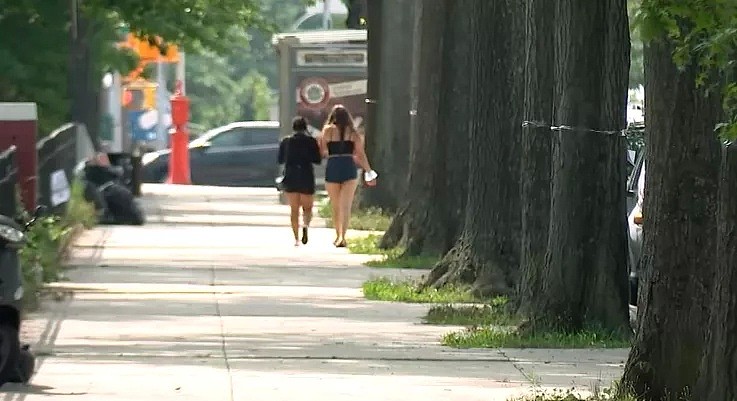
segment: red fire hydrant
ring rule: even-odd
[[[174,95],[170,98],[171,103],[172,121],[174,128],[171,134],[171,152],[169,160],[169,183],[184,185],[191,184],[191,179],[189,155],[187,126],[189,115],[190,104],[189,100],[182,92],[182,82],[178,80]]]

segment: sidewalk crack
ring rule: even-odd
[[[229,393],[229,401],[234,401],[234,395],[233,380],[230,363],[227,351],[226,337],[224,321],[220,306],[219,294],[216,290],[211,293],[214,295],[216,312],[219,321],[221,342],[221,348],[223,355],[228,379]],[[216,285],[216,276],[215,267],[211,266],[211,280],[210,284],[213,289]]]
[[[529,381],[533,386],[536,386],[538,380],[535,376],[534,373],[530,373],[526,372],[524,368],[518,364],[509,356],[501,349],[498,349],[499,354],[506,359],[507,362],[511,363],[513,367],[521,373],[525,379]]]

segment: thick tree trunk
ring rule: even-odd
[[[471,55],[470,32],[468,22],[473,0],[444,0],[446,19],[444,23],[442,54],[435,56],[426,53],[426,57],[433,57],[441,67],[441,78],[439,86],[425,85],[424,91],[432,91],[429,96],[439,93],[435,110],[437,117],[431,115],[426,122],[422,103],[418,107],[419,121],[427,127],[427,131],[420,130],[418,140],[431,140],[426,136],[432,133],[434,144],[432,153],[417,153],[416,157],[424,157],[427,170],[417,169],[422,165],[417,163],[410,167],[411,174],[424,174],[429,187],[416,195],[411,189],[407,194],[408,202],[397,214],[390,229],[383,238],[382,245],[387,248],[403,244],[408,254],[428,254],[443,255],[455,244],[463,225],[464,211],[467,195],[470,109],[469,102],[470,79],[466,65],[455,61],[468,59]],[[421,78],[412,84],[427,82],[426,78]],[[427,67],[427,62],[420,62],[419,66]],[[430,125],[431,120],[436,128]]]
[[[381,41],[383,25],[382,20],[382,12],[384,0],[374,0],[367,3],[368,26],[367,31],[367,50],[368,56],[367,79],[365,137],[367,155],[375,167],[379,161],[381,133],[380,127],[379,110],[378,105],[381,85],[382,45]],[[360,191],[357,200],[363,207],[372,204],[380,204],[379,199],[382,195],[373,191]]]
[[[368,2],[370,12],[373,7],[380,7],[379,47],[378,72],[373,67],[377,66],[375,59],[368,61],[373,64],[369,73],[370,80],[379,75],[377,103],[373,108],[371,137],[367,137],[367,152],[373,168],[381,174],[380,184],[370,190],[362,191],[361,206],[368,207],[372,206],[394,211],[405,194],[409,162],[409,120],[411,61],[414,13],[414,0],[403,0],[381,1],[379,5],[374,5],[373,0]],[[372,42],[373,36],[369,40],[369,46],[373,46]],[[375,21],[373,26],[379,25]]]
[[[707,347],[702,363],[699,381],[696,393],[701,399],[717,401],[731,401],[737,399],[737,336],[737,290],[737,237],[737,143],[733,143],[723,150],[722,162],[720,174],[720,188],[718,222],[718,243],[717,254],[720,260],[717,269],[712,301],[710,330],[706,341]]]
[[[470,283],[479,295],[508,294],[512,292],[519,261],[520,208],[519,168],[522,98],[523,10],[519,2],[513,0],[495,1],[473,1],[468,20],[472,34],[472,56],[466,65],[470,65],[471,85],[469,104],[471,112],[468,195],[463,233],[453,247],[428,277],[427,284],[437,286],[453,283]]]
[[[411,70],[409,116],[410,114],[410,143],[409,170],[407,178],[407,198],[395,215],[390,226],[382,240],[381,247],[388,248],[400,245],[408,248],[406,253],[421,253],[423,247],[424,237],[410,235],[419,229],[426,228],[432,229],[432,221],[436,219],[431,201],[432,189],[432,156],[435,150],[437,131],[436,127],[439,98],[438,88],[440,84],[441,74],[440,64],[442,57],[444,13],[445,2],[440,0],[426,5],[420,0],[415,0],[413,32],[413,49],[411,53],[412,66]]]
[[[555,130],[553,134],[553,163],[551,223],[542,290],[529,310],[534,326],[552,327],[576,332],[589,324],[597,324],[609,329],[626,330],[629,324],[627,302],[628,298],[626,253],[625,162],[624,141],[619,132],[625,127],[629,58],[629,35],[626,0],[562,0],[557,3],[555,45],[556,54],[555,113],[554,126],[574,128]]]
[[[447,20],[445,30],[442,67],[442,79],[440,89],[440,103],[438,115],[437,145],[434,162],[435,169],[434,178],[434,206],[440,210],[440,219],[436,224],[445,230],[433,230],[433,233],[441,234],[443,238],[429,242],[440,244],[439,253],[444,254],[449,251],[458,239],[463,227],[467,197],[469,160],[470,123],[471,119],[470,98],[471,80],[467,63],[459,63],[458,60],[469,60],[474,49],[470,40],[471,30],[468,21],[468,14],[473,11],[473,0],[447,0]]]
[[[521,195],[522,205],[522,225],[520,271],[517,300],[520,312],[526,315],[526,310],[539,293],[548,241],[550,218],[551,184],[551,133],[549,127],[552,120],[554,77],[553,73],[554,51],[554,24],[550,16],[555,14],[555,4],[548,0],[530,0],[525,2],[526,26],[525,95],[524,120],[539,124],[530,124],[523,130],[522,139]]]
[[[442,68],[444,55],[445,37],[448,1],[425,2],[416,0],[415,13],[415,25],[411,93],[412,105],[411,110],[410,164],[407,184],[407,199],[395,216],[390,227],[382,241],[382,247],[402,246],[407,254],[416,255],[423,254],[440,255],[445,252],[446,230],[443,225],[445,218],[441,202],[438,202],[437,174],[445,176],[444,154],[438,148],[440,101]]]
[[[625,368],[623,384],[646,400],[676,400],[682,392],[693,389],[697,379],[708,321],[713,278],[717,261],[716,226],[719,156],[720,148],[714,130],[722,105],[717,92],[708,96],[696,84],[696,68],[692,65],[680,70],[674,64],[672,58],[673,47],[664,39],[651,42],[645,49],[647,146],[646,191],[644,205],[644,236],[645,272],[638,299],[638,327],[634,344]],[[698,399],[711,399],[698,394]]]

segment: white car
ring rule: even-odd
[[[642,150],[636,161],[631,175],[628,181],[628,191],[630,195],[635,197],[635,203],[627,218],[628,224],[628,252],[630,271],[630,289],[631,295],[630,303],[636,306],[638,277],[640,260],[642,256],[643,234],[643,203],[645,184],[645,152]]]

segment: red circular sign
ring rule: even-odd
[[[330,99],[329,83],[325,79],[319,78],[309,78],[302,81],[299,92],[300,99],[306,106],[314,108],[322,108],[327,104]]]

